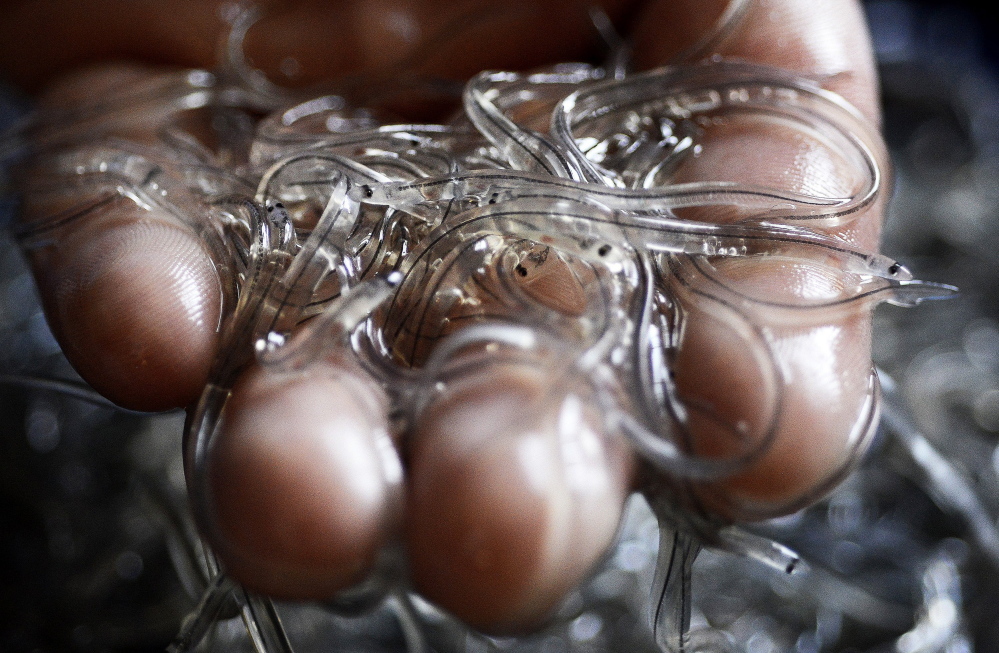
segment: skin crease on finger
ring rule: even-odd
[[[520,631],[536,624],[601,555],[608,529],[581,538],[580,561],[566,568],[558,534],[572,530],[580,518],[559,492],[533,494],[503,477],[519,441],[539,441],[544,460],[557,460],[548,440],[515,433],[492,447],[448,450],[449,438],[470,443],[484,440],[482,414],[496,415],[495,423],[521,410],[523,400],[539,392],[531,373],[502,370],[497,377],[511,376],[505,384],[481,381],[440,400],[419,426],[410,455],[408,539],[415,559],[421,560],[424,591],[484,630]],[[696,490],[701,503],[729,517],[760,516],[789,509],[845,465],[868,388],[870,316],[860,312],[835,315],[831,325],[766,323],[762,325],[788,388],[776,441],[769,453],[736,477]],[[257,454],[271,446],[240,444],[234,435],[219,450],[212,475],[222,551],[231,539],[229,563],[240,578],[287,596],[316,597],[357,578],[366,563],[350,563],[310,585],[313,571],[341,555],[295,548],[242,509],[247,503],[260,502],[269,513],[292,520],[302,532],[320,533],[329,527],[329,514],[315,507],[323,495],[335,506],[342,498],[343,478],[323,489],[313,455],[327,434],[289,428],[285,421],[260,418],[262,430],[240,414],[255,415],[256,402],[233,403],[231,433],[247,433],[246,441],[267,443],[282,435],[298,443],[284,460]],[[811,3],[804,0],[755,0],[740,25],[719,44],[720,53],[821,76],[826,87],[841,93],[874,122],[877,103],[873,65],[859,6],[852,2]],[[765,392],[752,392],[753,366],[725,335],[732,330],[708,311],[693,309],[687,318],[676,380],[685,399],[732,424],[745,422],[758,429],[775,401]],[[139,39],[142,29],[125,21],[122,47],[87,45],[78,60],[131,56],[186,65],[211,65],[221,27],[216,18],[188,22],[184,11],[204,12],[192,3],[164,20],[152,39]],[[662,0],[645,3],[632,22],[636,62],[641,69],[664,63],[686,49],[720,14],[723,3],[694,0]],[[432,53],[422,71],[439,72],[457,60],[465,75],[484,67],[509,67],[571,57],[582,48],[577,40],[562,48],[549,35],[559,30],[532,17],[544,33],[483,29],[488,38]],[[247,54],[274,79],[282,79],[281,65],[289,56],[301,64],[293,82],[305,83],[359,64],[315,54],[317,41],[280,35],[299,32],[293,9],[274,12],[248,35]],[[821,275],[779,265],[721,266],[721,273],[763,293],[822,294]],[[69,64],[45,42],[17,44],[21,36],[13,33],[5,58],[19,52],[19,61],[0,60],[13,79],[29,86]],[[435,26],[424,27],[423,18],[408,4],[400,16],[381,24],[364,24],[368,42],[384,35],[389,43],[405,43],[409,34],[438,31],[461,13],[437,12]],[[767,168],[778,169],[794,158],[804,175],[784,181],[791,186],[822,178],[822,154],[774,152]],[[836,233],[862,249],[876,250],[880,205]],[[102,10],[120,11],[120,3],[100,2],[74,25],[63,25],[68,51],[86,37],[76,30],[120,29],[100,18]],[[441,529],[469,544],[470,557],[450,557],[452,541],[425,531],[445,500],[457,501]],[[527,520],[516,530],[496,532],[517,506],[532,506],[548,520]],[[480,537],[511,543],[508,559],[475,556]],[[704,452],[725,451],[711,426],[691,425]],[[284,492],[282,501],[268,504],[254,478],[268,478]],[[331,393],[350,394],[334,381],[306,379],[294,387],[300,395],[332,383]],[[29,21],[42,21],[39,1],[12,3]],[[503,48],[503,34],[513,34],[508,47],[535,47],[530,56],[490,54]],[[463,484],[476,493],[474,501],[458,502],[449,484]],[[356,534],[359,551],[380,540],[362,526]],[[592,505],[607,506],[608,515],[618,515],[612,482],[608,494]],[[485,506],[509,491],[515,495],[492,516]],[[253,580],[253,569],[262,563],[272,576]],[[435,573],[461,581],[434,586]],[[266,381],[246,381],[246,397],[256,397],[252,389]],[[302,485],[290,479],[289,470],[304,471]],[[318,415],[312,423],[325,424],[338,415]],[[718,172],[745,177],[746,169],[724,169]],[[144,1],[138,14],[161,11]],[[187,255],[181,253],[162,263],[168,268]],[[733,385],[747,388],[744,394],[729,391]],[[497,565],[483,571],[475,561]],[[732,370],[746,369],[739,382]],[[393,65],[375,57],[376,67]],[[167,32],[186,34],[179,42]],[[294,5],[304,13],[313,4]],[[35,47],[38,57],[22,56]],[[369,559],[348,554],[351,561]]]

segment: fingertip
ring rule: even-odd
[[[215,267],[199,241],[183,227],[125,208],[112,207],[98,220],[66,234],[48,251],[38,252],[35,268],[48,318],[69,361],[94,388],[121,406],[136,410],[157,411],[183,406],[196,399],[204,385],[216,351],[221,305],[221,287]]]
[[[419,419],[410,452],[411,482],[407,505],[407,538],[413,584],[420,593],[479,630],[494,634],[522,634],[542,625],[566,594],[584,579],[612,542],[630,485],[633,460],[622,442],[603,433],[601,421],[585,398],[574,391],[550,393],[552,377],[531,366],[491,366],[456,384]]]
[[[284,599],[325,600],[363,580],[373,567],[378,551],[393,537],[397,527],[402,493],[402,468],[388,433],[387,402],[382,391],[360,371],[321,361],[302,373],[284,376],[255,367],[242,376],[225,410],[221,430],[209,455],[207,496],[209,507],[207,530],[229,573],[249,588]]]

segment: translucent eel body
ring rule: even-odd
[[[360,199],[420,214],[430,220],[455,201],[494,204],[503,199],[537,197],[541,201],[563,200],[567,202],[598,204],[616,212],[605,221],[613,221],[623,229],[641,232],[644,247],[652,251],[712,255],[745,255],[765,253],[779,249],[786,244],[820,248],[828,256],[836,258],[839,265],[850,270],[901,281],[912,280],[911,274],[899,263],[881,255],[854,251],[841,241],[813,232],[782,225],[759,226],[752,224],[721,225],[668,218],[671,209],[718,203],[714,190],[703,190],[697,183],[674,191],[632,191],[565,182],[554,179],[504,172],[484,172],[461,176],[415,182],[386,184],[377,189],[366,185],[358,189]],[[725,202],[746,206],[736,197],[726,197]],[[770,191],[765,202],[772,203],[779,194]],[[783,195],[782,200],[791,201],[790,195]]]

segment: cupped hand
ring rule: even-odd
[[[287,598],[326,599],[364,578],[386,541],[404,539],[413,583],[424,595],[482,630],[514,634],[537,626],[602,557],[613,538],[624,500],[640,480],[641,467],[620,437],[606,432],[585,391],[570,384],[552,390],[546,360],[480,365],[433,399],[407,434],[392,433],[386,392],[342,351],[301,373],[275,376],[251,365],[235,386],[209,470],[210,524],[203,524],[229,571],[250,588]],[[25,223],[93,200],[85,217],[55,243],[29,249],[49,321],[71,362],[95,388],[123,406],[150,411],[189,405],[197,399],[218,353],[222,284],[213,254],[193,232],[131,201],[101,200],[71,189],[56,201],[25,198]],[[699,507],[727,519],[763,517],[795,509],[818,494],[849,464],[871,408],[870,315],[866,307],[838,311],[818,321],[789,321],[761,310],[751,316],[780,370],[781,388],[761,384],[757,361],[710,311],[691,302],[673,369],[681,399],[754,433],[780,391],[782,410],[768,451],[737,474],[692,488]],[[584,1],[527,2],[393,0],[260,2],[264,17],[247,34],[244,53],[277,84],[303,86],[348,76],[385,78],[408,72],[462,80],[483,69],[522,69],[593,55],[598,40]],[[94,101],[109,89],[146,80],[161,66],[212,67],[227,27],[222,2],[107,0],[81,2],[7,2],[0,67],[13,82],[40,93],[42,107],[67,108]],[[792,70],[845,97],[875,126],[878,120],[875,70],[860,5],[853,1],[751,0],[733,28],[705,42],[728,3],[713,0],[604,1],[605,13],[631,38],[636,69],[716,54]],[[720,130],[713,148],[682,173],[690,178],[740,181],[829,196],[842,190],[840,162],[814,139],[801,139],[778,126]],[[717,272],[748,294],[794,300],[835,293],[835,281],[805,263],[755,257],[718,263]],[[847,225],[826,230],[859,250],[876,251],[883,206],[879,200]],[[715,421],[693,418],[690,424],[693,451],[715,456],[726,445]],[[137,124],[107,136],[147,144],[157,142],[157,124]],[[726,219],[704,209],[698,220]],[[696,295],[704,278],[685,291]]]

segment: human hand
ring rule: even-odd
[[[407,438],[404,489],[380,447],[390,431],[385,393],[343,355],[294,378],[272,378],[257,367],[246,372],[234,392],[210,475],[215,521],[208,530],[230,571],[250,587],[290,598],[325,598],[363,577],[380,545],[404,522],[416,588],[481,629],[511,633],[535,626],[586,573],[610,543],[624,497],[635,482],[635,463],[614,436],[597,433],[602,450],[588,462],[608,479],[599,495],[585,497],[568,486],[552,420],[534,454],[551,464],[544,484],[530,486],[534,466],[521,459],[518,437],[494,444],[489,434],[512,429],[520,408],[546,395],[544,369],[502,366],[473,375],[430,407]],[[212,256],[192,233],[148,219],[138,206],[117,204],[98,208],[55,248],[32,253],[49,320],[72,362],[93,386],[129,408],[158,409],[191,404],[202,390],[218,348],[220,284]],[[307,83],[338,76],[393,71],[400,63],[420,73],[464,78],[482,69],[524,68],[583,55],[592,33],[583,4],[570,3],[436,6],[306,2],[268,7],[268,16],[247,35],[246,53],[278,82],[287,57],[295,59],[293,82]],[[780,323],[758,315],[785,378],[782,420],[769,451],[741,473],[694,490],[704,507],[729,518],[771,514],[796,507],[848,464],[869,399],[870,325],[866,309],[839,312],[818,324]],[[33,3],[14,4],[4,70],[25,86],[37,86],[76,63],[123,58],[187,66],[212,66],[216,45],[226,28],[214,3],[94,3],[78,16],[68,1],[64,13],[44,13]],[[860,10],[852,1],[815,6],[783,0],[751,4],[738,26],[711,51],[818,77],[876,122],[875,75]],[[729,422],[755,425],[771,400],[739,344],[720,331],[707,312],[689,314],[674,370],[684,401],[709,405]],[[768,133],[732,131],[717,148],[724,158],[701,157],[684,173],[693,178],[736,180],[834,196],[840,182],[837,161],[814,142],[793,140],[776,128]],[[671,61],[694,45],[720,15],[725,3],[662,0],[639,7],[621,3],[605,7],[613,19],[631,18],[635,65],[641,69]],[[831,293],[830,280],[807,266],[749,258],[721,268],[743,288],[765,296],[797,298]],[[51,84],[41,102],[56,107],[88,100],[129,75],[138,81],[151,73],[137,67],[105,67]],[[882,206],[879,202],[849,224],[831,231],[860,250],[875,250]],[[718,437],[709,423],[692,424],[693,436],[706,451]],[[122,135],[137,141],[155,140],[156,126],[142,125]],[[599,420],[582,413],[578,431],[599,431]],[[36,210],[28,197],[26,219]],[[345,37],[330,46],[331,32]]]

